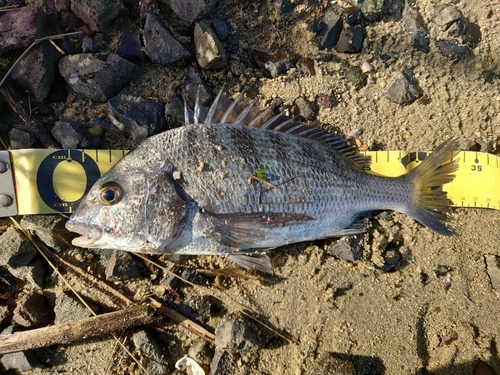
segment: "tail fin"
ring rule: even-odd
[[[426,226],[443,235],[449,236],[454,233],[442,223],[448,218],[446,214],[450,212],[450,202],[445,191],[441,189],[442,185],[451,182],[455,177],[454,172],[458,171],[458,166],[457,162],[452,160],[458,153],[458,139],[452,138],[444,142],[436,148],[434,152],[424,159],[421,165],[407,173],[407,178],[412,181],[415,188],[413,196],[413,203],[405,213]]]

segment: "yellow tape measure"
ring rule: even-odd
[[[49,213],[71,213],[97,179],[110,169],[119,160],[129,152],[125,150],[63,150],[28,149],[24,150],[0,151],[0,217],[19,215]],[[444,186],[454,206],[500,209],[500,190],[497,185],[500,181],[500,157],[484,153],[467,151],[459,153],[458,158],[459,169],[453,182]],[[371,171],[391,178],[402,175],[418,165],[429,153],[425,152],[377,151],[363,153],[372,158]]]

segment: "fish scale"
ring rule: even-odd
[[[442,234],[448,235],[452,233],[443,223],[450,206],[446,194],[440,187],[453,179],[457,165],[451,161],[457,150],[457,140],[446,141],[418,167],[405,176],[390,178],[374,175],[363,170],[369,163],[347,144],[340,136],[332,135],[295,123],[284,116],[239,105],[238,98],[234,103],[219,95],[210,109],[196,107],[194,114],[186,110],[186,125],[151,137],[123,158],[95,184],[67,223],[67,228],[83,235],[73,240],[74,245],[148,252],[170,252],[189,255],[230,254],[232,260],[245,267],[271,273],[269,259],[263,254],[270,249],[291,243],[359,233],[367,230],[366,224],[360,220],[366,211],[386,209],[397,210],[410,216]],[[259,169],[265,170],[266,182],[255,177]],[[233,123],[212,123],[216,119],[232,118]],[[258,123],[263,127],[248,125]]]

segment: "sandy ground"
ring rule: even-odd
[[[498,223],[500,212],[475,209],[453,209],[450,222],[457,234],[452,237],[442,237],[401,214],[373,218],[367,235],[357,237],[355,243],[363,249],[363,258],[353,263],[330,256],[326,250],[332,241],[296,245],[276,250],[272,254],[275,276],[259,285],[239,279],[228,279],[225,294],[252,310],[262,320],[292,338],[293,343],[287,344],[276,339],[257,353],[244,354],[239,361],[241,374],[309,374],[317,367],[319,358],[326,352],[338,353],[355,364],[356,374],[472,374],[477,358],[488,362],[500,373],[498,347],[500,343],[500,291],[492,289],[483,256],[490,253],[500,257]],[[313,101],[318,94],[333,91],[340,103],[329,110],[322,108],[312,125],[327,129],[338,127],[345,135],[354,129],[361,129],[361,140],[385,150],[429,150],[450,136],[474,138],[478,135],[496,140],[500,133],[500,79],[485,83],[484,71],[499,72],[500,50],[500,0],[459,1],[454,2],[470,21],[478,24],[482,33],[482,41],[467,61],[454,64],[439,53],[432,37],[435,30],[431,28],[431,53],[425,54],[414,50],[401,20],[387,20],[366,26],[367,39],[361,54],[340,56],[341,62],[316,62],[316,76],[304,77],[295,68],[275,79],[266,78],[259,71],[243,67],[237,60],[253,47],[286,47],[303,56],[311,56],[318,51],[307,28],[309,18],[316,9],[300,4],[292,17],[282,18],[275,8],[263,4],[234,2],[226,7],[218,6],[218,16],[231,18],[235,29],[233,38],[240,46],[238,55],[230,57],[230,68],[219,72],[206,72],[205,77],[216,92],[224,84],[230,96],[245,86],[254,86],[265,104],[277,96],[290,106],[299,95]],[[59,364],[51,368],[32,370],[30,374],[82,373],[99,374],[140,373],[124,354],[115,350],[113,341],[101,338],[77,344],[42,350],[40,354]],[[126,91],[137,94],[149,89],[153,97],[164,100],[178,87],[186,68],[161,68],[142,63],[140,75]],[[403,65],[413,70],[423,91],[432,100],[427,105],[417,102],[403,107],[388,101],[383,94],[387,82]],[[171,326],[168,336],[171,365],[197,338]],[[359,66],[368,60],[374,69],[368,74],[368,84],[357,91],[343,73],[345,65]],[[398,251],[403,257],[395,272],[381,272],[382,253],[389,248]],[[212,268],[231,264],[223,260],[207,257],[190,257],[187,262],[197,268]],[[145,280],[126,286],[132,290],[154,290],[155,281]],[[448,345],[439,346],[441,339],[453,331],[458,334],[458,339]],[[206,324],[215,328],[223,318],[234,314],[229,307],[227,314],[211,318]],[[385,64],[372,53],[376,49],[394,57]],[[441,265],[452,270],[444,276],[438,276],[435,271]],[[71,106],[90,110],[90,104],[76,100]],[[430,0],[417,0],[422,12]],[[221,293],[212,285],[206,292]],[[54,281],[54,294],[62,288]],[[84,118],[94,112],[79,111]],[[187,287],[185,293],[200,293]]]

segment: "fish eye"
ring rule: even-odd
[[[121,200],[123,193],[121,186],[115,182],[107,182],[102,185],[99,194],[99,198],[102,203],[106,205],[113,205],[117,203]]]

